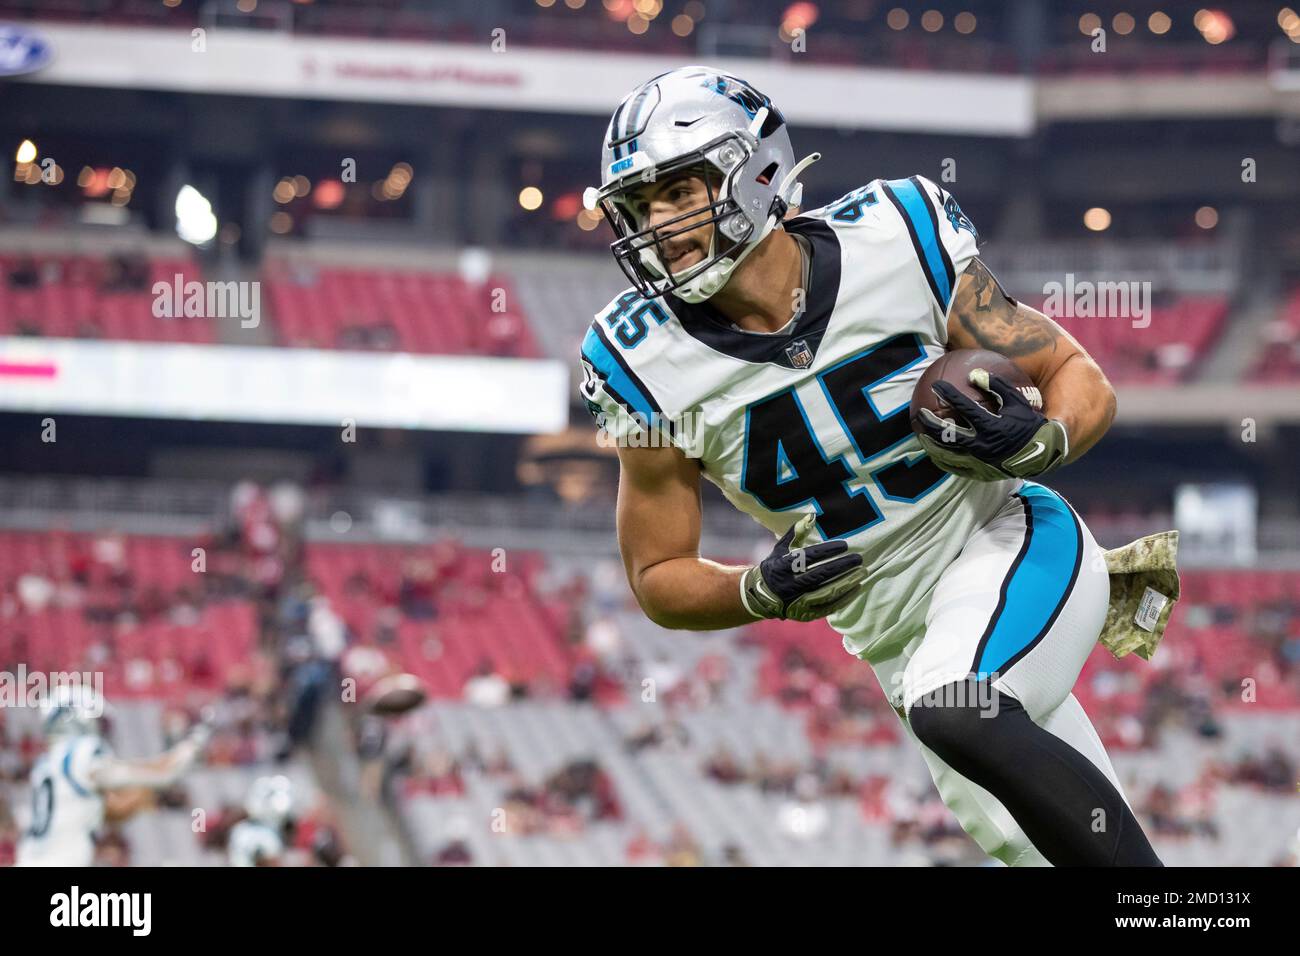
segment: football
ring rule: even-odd
[[[365,702],[371,712],[379,716],[395,716],[409,711],[421,705],[427,697],[427,693],[421,681],[414,675],[407,673],[401,673],[388,676],[377,681],[366,696]]]
[[[966,424],[964,416],[952,409],[934,390],[933,385],[940,380],[948,382],[960,392],[990,411],[996,412],[999,406],[996,398],[971,384],[969,380],[970,371],[981,368],[1008,381],[1020,390],[1033,407],[1041,407],[1041,398],[1028,375],[1007,357],[992,351],[976,349],[961,349],[945,353],[926,369],[915,387],[911,399],[909,413],[912,430],[918,434],[924,433],[919,410],[927,407],[938,417]]]

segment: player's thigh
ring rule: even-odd
[[[904,677],[906,707],[930,692],[974,675],[1020,701],[1032,718],[1039,719],[1055,709],[1068,695],[1102,628],[1109,598],[1109,581],[1102,552],[1081,520],[1058,494],[1043,486],[1028,481],[998,513],[977,531],[937,584],[927,619],[926,633],[910,659]]]

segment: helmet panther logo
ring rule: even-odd
[[[953,196],[947,194],[944,205],[944,211],[947,218],[954,230],[966,229],[978,240],[978,233],[972,222],[964,213]]]
[[[760,132],[760,136],[765,135],[783,122],[783,118],[772,104],[769,98],[752,87],[744,79],[716,75],[705,79],[702,85],[731,100],[741,107],[752,120],[756,116],[760,108],[768,107],[769,115]]]

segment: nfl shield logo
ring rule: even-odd
[[[785,354],[794,368],[801,369],[806,369],[812,364],[814,356],[812,351],[805,340],[800,339],[786,347]]]

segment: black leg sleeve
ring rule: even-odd
[[[1034,722],[1018,701],[987,686],[977,689],[975,679],[947,686],[914,703],[908,718],[917,738],[960,774],[988,790],[1002,802],[1037,849],[1055,866],[1162,866],[1131,810],[1106,775],[1081,753]]]

